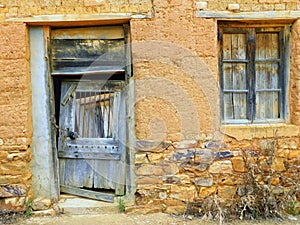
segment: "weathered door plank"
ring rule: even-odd
[[[92,188],[93,186],[94,180],[94,160],[82,159],[68,159],[60,158],[60,167],[64,166],[65,167],[61,170],[60,171],[60,180],[61,185],[68,185],[78,187],[83,187]]]
[[[127,122],[126,117],[127,113],[126,110],[127,94],[127,88],[123,88],[120,94],[120,100],[118,114],[118,120],[119,118],[118,127],[118,134],[120,147],[122,150],[121,159],[119,162],[118,166],[120,171],[116,179],[117,181],[116,190],[116,194],[119,195],[124,195],[125,193],[126,162],[126,153],[127,149],[126,140],[127,140],[126,125]]]
[[[119,160],[121,159],[121,155],[120,154],[106,153],[90,152],[72,151],[59,151],[58,154],[59,158],[78,159],[84,159],[103,160]]]
[[[84,134],[75,129],[84,138],[80,137],[73,140],[66,136],[66,132],[62,132],[60,138],[60,146],[58,154],[60,159],[61,172],[60,175],[62,185],[78,187],[96,188],[113,189],[117,195],[123,195],[125,191],[124,187],[125,183],[125,156],[126,152],[125,148],[126,138],[126,94],[119,90],[111,91],[108,89],[104,91],[104,97],[98,100],[108,100],[111,108],[105,113],[109,113],[110,119],[107,119],[113,135],[111,138],[101,138],[91,137],[91,132]],[[93,82],[79,82],[76,86],[75,96],[63,106],[61,106],[61,114],[60,122],[64,129],[71,127],[73,130],[74,123],[76,129],[86,126],[87,129],[95,129],[93,123],[92,109],[97,101],[97,99],[93,94],[99,90],[98,85]],[[62,86],[62,96],[66,96],[70,89],[76,82],[63,81]],[[75,106],[78,104],[89,107],[79,111]],[[75,123],[77,116],[86,117],[82,122]],[[82,91],[87,93],[82,96]],[[83,98],[82,102],[78,99]],[[67,116],[71,118],[63,118]],[[112,102],[111,97],[114,97]]]
[[[61,192],[71,194],[88,198],[93,199],[99,200],[107,202],[114,202],[114,195],[112,194],[100,192],[91,191],[69,186],[65,185],[61,185],[60,188]]]

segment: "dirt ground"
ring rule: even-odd
[[[133,225],[137,224],[142,225],[197,225],[207,225],[220,224],[220,221],[206,221],[199,218],[191,217],[188,218],[183,216],[174,216],[161,213],[154,213],[156,214],[142,215],[113,214],[91,215],[70,215],[64,214],[53,216],[46,216],[40,217],[34,216],[28,217],[30,218],[21,217],[9,224],[28,225],[68,225],[66,224],[75,225],[84,225],[86,224],[91,225],[95,224],[112,225]],[[255,221],[235,221],[228,223],[223,224],[240,225],[260,224],[267,225],[276,224],[281,225],[300,224],[300,217],[290,217],[283,220],[278,219]],[[2,224],[0,220],[0,225]]]

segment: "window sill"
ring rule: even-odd
[[[267,20],[265,19],[272,20],[294,20],[298,18],[300,14],[300,12],[296,10],[291,10],[277,11],[267,11],[256,13],[258,12],[236,12],[224,11],[204,10],[199,10],[195,12],[195,17],[200,18],[216,18],[224,20],[233,20],[231,19],[243,20],[247,19],[254,20]]]
[[[298,136],[299,134],[299,127],[295,125],[282,123],[270,123],[266,124],[250,124],[240,125],[242,124],[236,125],[221,125],[221,132],[224,134],[234,138],[238,140],[238,141],[243,140],[250,140],[254,138],[271,138],[275,136],[276,134],[276,137],[287,137]]]

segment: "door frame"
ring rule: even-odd
[[[57,132],[54,125],[55,121],[55,104],[53,79],[50,74],[49,57],[49,45],[51,26],[29,26],[29,33],[30,55],[30,62],[32,98],[32,120],[33,128],[32,143],[31,147],[32,151],[32,158],[31,167],[33,176],[32,179],[32,188],[33,198],[45,198],[57,201],[60,196],[58,159],[56,138]],[[126,130],[127,134],[126,147],[126,165],[125,172],[126,176],[125,193],[125,198],[129,204],[134,203],[135,199],[135,191],[136,191],[134,166],[135,142],[134,96],[134,80],[132,75],[128,79],[126,87],[127,95],[126,109],[127,113],[126,122],[127,125]],[[127,47],[130,52],[130,58],[127,64],[131,72],[131,55],[130,44],[127,44]],[[128,43],[131,43],[129,31],[131,30],[128,25]]]

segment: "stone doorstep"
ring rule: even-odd
[[[67,195],[65,194],[60,196],[60,199],[57,205],[59,212],[66,214],[81,215],[105,214],[112,214],[119,213],[119,204],[117,200],[116,200],[112,203],[111,203],[84,198],[72,195]]]
[[[36,217],[45,216],[52,216],[57,214],[57,212],[53,209],[46,209],[48,210],[33,211],[31,212],[31,216],[38,216]]]

